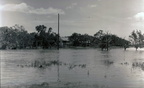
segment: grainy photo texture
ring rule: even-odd
[[[0,87],[3,88],[144,88],[144,0],[0,0]]]

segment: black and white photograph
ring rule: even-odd
[[[0,0],[0,88],[144,88],[144,0]]]

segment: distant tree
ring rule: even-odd
[[[33,44],[37,47],[40,46],[38,47],[47,48],[51,48],[51,47],[56,45],[56,43],[58,40],[57,36],[59,36],[54,32],[52,32],[52,28],[51,27],[47,30],[49,31],[46,31],[47,27],[43,25],[39,25],[35,27],[37,32],[37,34],[35,36],[35,44]]]
[[[97,41],[95,41],[99,47],[103,50],[104,49],[108,50],[110,41],[111,37],[110,39],[110,34],[102,32],[104,31],[102,30],[100,30],[94,34],[95,40]]]
[[[45,32],[47,27],[43,25],[39,25],[35,27],[37,32],[40,33],[38,32],[42,33],[40,32]]]
[[[16,34],[15,38],[16,37],[15,39],[16,43],[16,47],[19,48],[26,48],[28,46],[29,34],[25,29],[23,26],[17,24],[15,25],[12,27],[11,27],[12,29]]]
[[[39,25],[35,27],[35,28],[37,32],[37,34],[35,36],[36,42],[35,40],[36,45],[35,43],[36,47],[39,46],[43,46],[45,41],[46,35],[46,29],[47,27],[43,25]]]
[[[73,46],[80,46],[80,35],[82,34],[77,33],[73,33],[69,38],[69,39],[72,43]]]
[[[70,36],[69,37],[70,42],[71,40],[72,46],[83,46],[81,47],[91,46],[94,39],[94,37],[87,34],[74,33]]]
[[[142,46],[144,43],[144,36],[140,30],[139,31],[137,30],[136,32],[138,36],[139,47],[143,47]]]
[[[100,30],[94,34],[94,37],[98,38],[102,38],[100,37],[102,36],[106,33],[103,33],[103,30]]]
[[[43,40],[45,40],[44,45],[45,48],[51,48],[52,46],[56,46],[56,44],[58,40],[57,36],[59,36],[54,32],[52,32],[52,28],[50,26],[48,30],[46,33],[45,39]]]
[[[35,42],[36,40],[35,39],[35,35],[38,33],[34,32],[31,32],[33,33],[29,33],[27,43],[28,47],[31,48],[36,47],[35,43],[36,44]]]
[[[54,32],[52,32],[52,30],[51,26],[47,32],[46,29],[47,27],[43,25],[39,25],[35,27],[37,32],[29,33],[27,32],[23,26],[17,24],[11,27],[0,27],[0,48],[5,49],[19,49],[30,48],[39,47],[37,46],[44,48],[50,48],[48,47],[56,46],[56,42],[58,41],[58,35]]]
[[[12,27],[2,27],[0,28],[1,36],[1,48],[6,49],[6,48],[11,49],[22,48],[26,48],[28,45],[29,35],[27,31],[26,31],[24,27],[16,24],[17,25],[15,25]]]
[[[0,27],[0,40],[1,38],[0,43],[2,44],[0,44],[2,49],[6,49],[8,46],[10,42],[10,35],[12,34],[9,34],[10,28],[9,29],[6,25],[6,27]]]
[[[136,30],[132,31],[131,35],[129,36],[132,40],[130,41],[134,42],[132,43],[136,45],[137,43],[138,45],[138,37],[135,31]]]
[[[140,48],[143,43],[144,41],[144,36],[141,32],[140,30],[136,30],[136,32],[134,29],[129,37],[130,37],[130,40],[136,49],[137,50],[139,46]]]
[[[128,46],[129,43],[130,42],[117,36],[113,34],[107,33],[109,32],[105,33],[102,31],[104,30],[100,30],[94,34],[95,39],[94,43],[98,44],[96,45],[98,46],[103,50],[104,49],[108,50],[110,46],[121,46],[121,47],[125,45],[126,46]]]

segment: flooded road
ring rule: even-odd
[[[102,87],[94,87],[97,88],[143,88],[144,86],[144,50],[141,50],[135,51],[135,49],[129,49],[125,52],[124,50],[119,48],[120,49],[112,49],[109,51],[102,51],[98,49],[71,49],[49,50],[1,50],[0,52],[1,62],[1,85],[3,86],[24,85],[39,84],[45,82],[49,83],[50,82],[55,82],[59,81],[62,82],[81,83],[91,85],[95,85],[100,86]]]

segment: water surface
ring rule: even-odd
[[[109,51],[101,51],[98,49],[71,49],[49,50],[44,50],[40,49],[42,50],[1,50],[1,57],[1,82],[2,86],[24,85],[27,84],[25,85],[37,84],[45,82],[55,82],[59,81],[64,82],[74,82],[87,84],[92,85],[96,85],[103,86],[106,88],[140,88],[144,87],[144,50],[141,50],[135,51],[135,49],[127,49],[129,50],[125,51],[122,49],[112,49]]]

